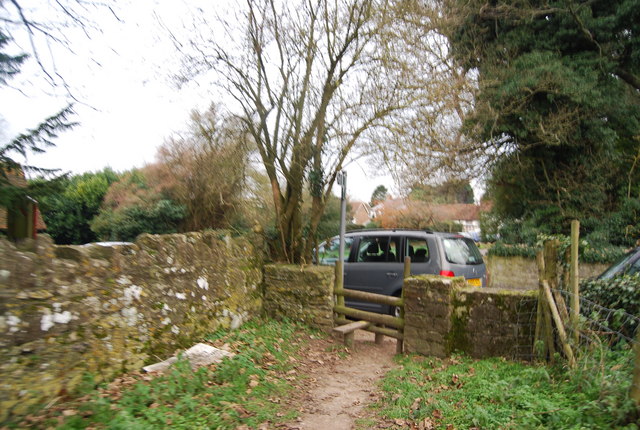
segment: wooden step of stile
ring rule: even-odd
[[[371,323],[367,321],[361,320],[363,321],[356,321],[343,325],[333,328],[333,333],[338,333],[342,335],[345,346],[352,348],[353,346],[354,332],[359,329],[365,329],[369,327]]]

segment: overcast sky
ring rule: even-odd
[[[88,22],[95,24],[96,29],[88,28],[89,38],[79,27],[63,28],[62,24],[56,27],[70,42],[69,49],[40,37],[34,39],[40,60],[50,74],[58,73],[65,81],[57,79],[58,86],[51,86],[33,58],[22,69],[9,88],[0,88],[0,129],[3,142],[25,129],[35,126],[46,117],[56,113],[70,102],[69,91],[76,100],[75,105],[77,127],[60,135],[55,148],[48,149],[45,154],[28,157],[27,163],[41,167],[56,168],[77,173],[100,170],[108,166],[120,171],[153,162],[157,148],[168,136],[185,128],[189,113],[193,108],[204,109],[216,98],[209,85],[193,82],[178,90],[171,75],[178,71],[180,58],[162,25],[178,33],[190,19],[192,13],[199,13],[204,4],[214,4],[218,13],[223,13],[228,1],[171,0],[162,2],[157,0],[120,0],[115,11],[118,19],[104,8],[83,10]],[[383,184],[392,190],[391,178],[373,177],[358,164],[348,166],[348,194],[355,198],[368,201],[376,185]],[[40,0],[23,0],[21,4],[34,20],[65,22],[54,10],[44,8]],[[11,53],[31,52],[31,42],[24,31],[12,31],[16,44]],[[4,17],[11,13],[10,2],[4,2],[0,12]],[[64,82],[69,86],[68,92],[64,87]]]

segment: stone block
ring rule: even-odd
[[[411,353],[415,353],[427,356],[432,356],[440,358],[443,358],[449,355],[449,352],[444,344],[433,342],[429,342],[424,340],[414,339],[409,340],[405,338],[404,345],[405,352]]]
[[[57,246],[54,251],[55,257],[61,259],[70,260],[74,261],[78,263],[82,263],[86,258],[82,251],[76,246]]]
[[[431,315],[425,315],[405,314],[405,324],[408,326],[420,327],[420,328],[436,330],[443,331],[448,331],[451,325],[451,313],[447,313],[444,317],[435,317]]]

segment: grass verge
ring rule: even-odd
[[[265,428],[274,423],[286,421],[295,417],[297,411],[287,410],[285,401],[280,402],[292,388],[292,383],[298,376],[293,368],[294,358],[312,334],[297,325],[269,320],[260,320],[248,323],[238,330],[230,332],[220,331],[212,334],[207,340],[219,347],[223,345],[237,355],[216,365],[192,370],[188,362],[179,360],[166,375],[154,377],[142,374],[129,374],[103,387],[93,388],[88,377],[87,385],[92,389],[77,401],[58,407],[44,416],[31,416],[14,427],[28,427],[71,429],[158,429],[162,428],[181,429],[211,429]]]
[[[595,356],[584,357],[577,369],[569,371],[561,366],[541,366],[496,359],[475,360],[464,357],[454,357],[444,360],[414,356],[398,357],[400,366],[386,375],[382,382],[383,395],[374,406],[392,428],[445,429],[607,429],[612,428],[638,429],[633,405],[627,396],[631,381],[632,353],[628,347],[614,351],[605,351],[594,361]]]

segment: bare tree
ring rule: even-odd
[[[202,35],[202,26],[194,30],[200,34],[187,44],[178,44],[186,58],[183,79],[189,80],[199,74],[214,71],[219,87],[237,103],[240,117],[255,141],[260,158],[270,180],[276,216],[281,258],[290,262],[305,261],[311,253],[315,233],[338,172],[353,158],[380,150],[378,139],[388,139],[406,118],[407,112],[419,103],[422,93],[415,86],[414,77],[416,72],[398,56],[399,48],[386,40],[394,12],[393,2],[388,0],[331,0],[284,2],[273,0],[249,0],[232,20],[218,19],[216,23],[225,30],[225,37]],[[310,213],[303,220],[302,207],[304,186],[309,186],[312,201]]]
[[[446,31],[450,25],[448,16],[443,14],[442,5],[439,1],[410,0],[398,2],[392,20],[386,28],[387,35],[385,39],[393,42],[391,58],[399,59],[401,65],[420,72],[410,74],[415,96],[419,100],[414,109],[403,118],[402,128],[389,136],[393,151],[378,151],[401,189],[410,190],[413,185],[439,184],[451,179],[467,179],[479,176],[478,165],[486,161],[488,152],[477,142],[465,135],[463,125],[466,117],[473,111],[477,80],[475,71],[466,70],[455,63]]]
[[[42,2],[26,2],[22,0],[0,0],[0,33],[9,36],[21,51],[35,61],[42,75],[50,86],[62,86],[66,91],[68,95],[73,96],[70,85],[65,77],[59,71],[56,61],[57,48],[61,48],[71,53],[75,53],[79,41],[77,37],[89,39],[93,36],[102,32],[101,28],[96,18],[103,19],[106,13],[114,19],[120,21],[115,8],[117,2],[104,2],[100,0],[61,0]],[[90,60],[96,62],[94,58]]]
[[[184,227],[188,230],[201,230],[205,228],[228,228],[246,196],[242,194],[250,174],[248,154],[250,147],[243,125],[234,118],[225,117],[217,106],[213,105],[205,112],[193,111],[188,131],[179,136],[170,137],[158,151],[158,163],[154,166],[157,177],[171,196],[186,207],[187,211]]]

